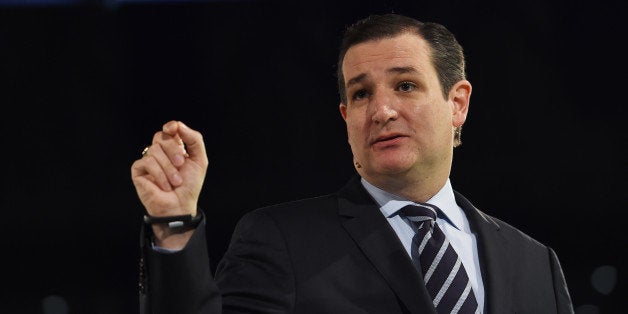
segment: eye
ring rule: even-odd
[[[398,85],[398,90],[402,91],[403,92],[409,92],[415,89],[416,87],[416,85],[414,83],[410,82],[403,82]]]
[[[359,90],[358,90],[354,93],[353,94],[352,99],[355,100],[360,100],[365,98],[368,97],[368,93],[365,89],[361,89]]]

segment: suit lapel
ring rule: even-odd
[[[510,284],[513,280],[512,275],[516,272],[512,268],[515,263],[510,258],[509,251],[517,248],[509,248],[500,230],[499,224],[489,216],[477,209],[463,196],[459,192],[454,192],[457,204],[464,210],[470,225],[472,231],[477,237],[479,260],[480,258],[480,266],[485,293],[485,312],[490,313],[512,313],[512,296]]]
[[[349,234],[353,238],[365,255],[386,280],[392,289],[407,308],[413,313],[426,313],[426,309],[432,309],[432,313],[436,313],[433,308],[431,299],[426,289],[422,277],[412,264],[410,259],[395,233],[375,203],[361,185],[358,177],[354,177],[339,193],[339,214],[344,217],[343,226]]]
[[[344,217],[343,226],[367,257],[388,283],[391,288],[411,313],[425,313],[429,309],[432,313],[436,313],[420,273],[415,268],[398,238],[375,203],[361,185],[360,178],[356,176],[339,192],[339,215]],[[513,281],[512,275],[516,271],[512,266],[517,264],[510,259],[509,248],[497,222],[489,216],[479,210],[461,194],[454,191],[457,204],[464,210],[472,231],[477,237],[480,267],[485,293],[485,303],[484,308],[486,313],[501,313],[512,312],[512,295],[510,285]]]

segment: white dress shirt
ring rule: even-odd
[[[468,221],[462,209],[457,205],[452,187],[449,178],[440,191],[426,202],[436,206],[443,211],[438,213],[436,222],[445,234],[451,245],[460,257],[468,275],[473,290],[477,300],[479,313],[483,313],[484,297],[484,288],[480,270],[476,237],[470,230]],[[414,203],[404,198],[387,192],[372,185],[362,178],[361,183],[379,206],[382,213],[387,219],[409,255],[411,256],[411,245],[414,232],[408,220],[395,213],[403,207]]]

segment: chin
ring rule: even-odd
[[[402,162],[394,162],[390,161],[388,162],[384,162],[375,164],[372,168],[375,173],[387,175],[391,175],[403,173],[407,172],[412,166],[412,163],[406,162],[408,161]]]

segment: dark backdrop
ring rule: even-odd
[[[337,191],[354,172],[343,123],[339,113],[334,72],[341,30],[348,24],[370,13],[396,12],[447,25],[465,47],[473,90],[469,117],[463,132],[463,145],[455,151],[452,183],[481,209],[507,221],[558,251],[577,313],[618,313],[626,304],[625,220],[619,217],[627,208],[623,181],[626,176],[626,107],[625,8],[621,1],[586,3],[567,1],[520,1],[507,4],[502,1],[285,1],[154,3],[120,3],[112,1],[65,1],[65,5],[6,5],[0,8],[0,63],[2,118],[2,208],[3,292],[0,297],[0,313],[117,313],[137,313],[138,242],[142,209],[130,179],[130,166],[163,123],[176,118],[203,132],[211,162],[200,202],[208,214],[208,235],[213,268],[225,249],[234,225],[242,213],[263,205]]]

